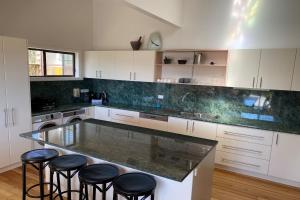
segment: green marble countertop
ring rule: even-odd
[[[217,144],[217,141],[202,139],[149,129],[92,119],[88,119],[78,123],[60,126],[55,128],[51,128],[44,131],[36,131],[22,134],[19,136],[32,140],[41,142],[61,148],[121,165],[163,177],[173,180],[182,182],[198,165]]]
[[[283,121],[279,119],[274,119],[273,121],[269,121],[256,119],[248,119],[242,117],[242,113],[234,112],[223,113],[217,116],[208,114],[204,114],[201,118],[187,113],[185,114],[179,111],[172,110],[160,108],[156,108],[144,106],[137,106],[111,103],[107,105],[97,105],[103,107],[122,109],[133,111],[142,112],[152,114],[182,118],[208,122],[229,125],[239,126],[259,129],[279,132],[295,134],[300,134],[300,122],[295,124],[296,123],[291,123]],[[50,113],[56,112],[60,112],[72,109],[75,109],[92,106],[93,105],[85,103],[83,104],[78,103],[80,104],[65,105],[57,107],[55,110],[47,112],[39,113],[33,113],[33,116]],[[258,119],[261,116],[257,115]],[[250,112],[250,116],[252,115]]]

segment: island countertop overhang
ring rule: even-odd
[[[92,119],[88,119],[81,122],[52,128],[42,131],[35,131],[22,134],[19,136],[29,139],[57,147],[104,160],[108,162],[114,163],[163,177],[176,181],[182,182],[201,162],[217,145],[217,141],[198,138],[150,129]]]

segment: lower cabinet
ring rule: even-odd
[[[268,174],[268,170],[271,151],[271,146],[273,138],[273,132],[256,129],[224,125],[218,125],[217,132],[217,139],[219,142],[217,147],[216,162],[218,164],[234,168],[262,174],[266,175]]]
[[[269,161],[259,159],[250,157],[243,156],[241,155],[224,152],[220,151],[221,152],[217,152],[215,161],[219,164],[235,168],[249,171],[263,174],[267,175],[268,171],[269,163]]]
[[[268,175],[271,176],[288,180],[297,181],[295,182],[300,182],[300,171],[299,173],[300,167],[300,135],[289,134],[285,133],[275,133],[274,140],[273,140],[271,157],[269,171]]]
[[[168,131],[168,122],[164,121],[153,120],[151,119],[140,118],[139,121],[139,126],[146,128],[154,129],[164,131]]]
[[[202,138],[215,140],[216,138],[217,124],[204,122],[179,118],[173,117],[169,117],[168,126],[168,131],[190,136]]]
[[[95,107],[93,106],[91,107],[89,107],[85,108],[85,117],[86,119],[95,118]]]
[[[138,126],[139,124],[139,112],[130,111],[126,110],[116,109],[110,109],[110,113],[111,121],[124,124],[134,125]]]
[[[111,120],[110,115],[110,108],[102,107],[97,107],[96,105],[95,110],[95,119],[107,121],[110,121]]]

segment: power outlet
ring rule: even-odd
[[[158,95],[157,98],[161,100],[165,99],[164,98],[164,95]]]

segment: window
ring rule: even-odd
[[[30,49],[28,50],[29,62],[29,75],[33,77],[75,77],[75,53],[48,50],[38,49]]]

